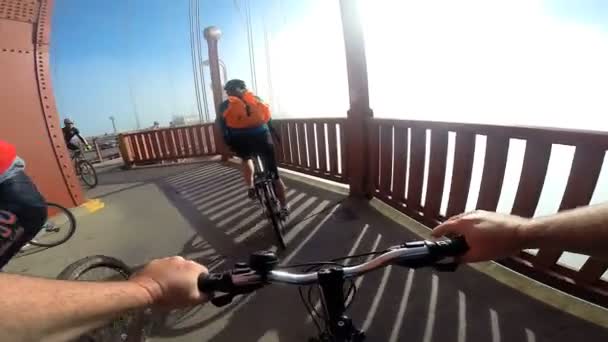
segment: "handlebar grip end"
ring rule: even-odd
[[[215,274],[213,273],[209,274],[201,273],[198,278],[197,282],[199,291],[202,292],[207,293],[211,293],[215,291],[217,287],[218,283],[221,279],[221,275]]]
[[[448,246],[446,250],[449,255],[455,256],[459,256],[464,254],[469,250],[469,246],[466,241],[463,235],[459,236],[457,236],[451,239]]]

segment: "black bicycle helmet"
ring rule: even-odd
[[[239,79],[232,79],[225,83],[224,90],[229,91],[229,90],[246,89],[246,85],[244,81]]]

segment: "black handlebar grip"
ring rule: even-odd
[[[466,241],[464,237],[465,236],[458,236],[449,240],[445,250],[446,250],[446,254],[447,254],[451,256],[459,256],[464,254],[469,250],[469,246]]]
[[[217,290],[218,283],[221,281],[221,274],[213,273],[207,274],[201,273],[198,278],[197,282],[198,284],[198,288],[200,292],[208,293],[212,293]]]

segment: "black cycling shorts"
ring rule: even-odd
[[[75,151],[80,150],[80,147],[77,145],[71,142],[67,142],[66,144],[68,149],[72,151]]]
[[[274,148],[274,144],[271,133],[268,130],[262,133],[249,135],[248,134],[236,135],[230,137],[230,147],[240,159],[246,160],[251,159],[256,156],[260,156],[264,165],[272,175],[274,179],[278,179],[279,177],[275,153]]]

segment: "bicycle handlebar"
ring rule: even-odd
[[[217,306],[229,304],[235,295],[250,293],[270,283],[279,283],[295,285],[309,285],[318,283],[319,271],[306,273],[297,273],[274,269],[278,263],[277,257],[271,252],[259,252],[252,255],[249,263],[237,263],[234,269],[222,272],[199,276],[198,283],[199,291],[207,293],[222,292],[228,294],[222,297],[216,297],[212,299],[212,303]],[[382,267],[393,264],[410,268],[433,267],[440,271],[454,271],[457,266],[455,257],[463,254],[469,249],[463,237],[458,238],[438,241],[424,241],[408,242],[388,249],[378,256],[366,262],[353,266],[340,266],[344,279],[354,278]]]

